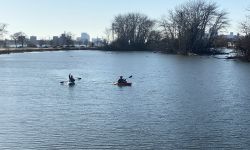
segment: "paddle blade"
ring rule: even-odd
[[[81,80],[83,78],[78,78],[76,79]]]
[[[128,78],[132,78],[133,76],[132,75]]]

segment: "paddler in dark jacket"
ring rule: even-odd
[[[69,82],[70,82],[74,83],[75,81],[74,77],[72,76],[74,75],[69,74]]]
[[[123,79],[123,76],[120,76],[120,80],[119,78],[118,83],[127,83],[126,79]]]

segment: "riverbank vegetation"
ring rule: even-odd
[[[189,1],[177,7],[169,12],[166,16],[159,20],[154,20],[143,14],[137,13],[130,13],[122,15],[115,16],[110,28],[112,35],[113,40],[109,46],[110,49],[123,50],[143,50],[147,49],[154,50],[158,50],[170,53],[177,53],[186,54],[191,53],[202,54],[211,53],[212,48],[220,45],[222,40],[218,34],[221,31],[226,28],[229,24],[228,16],[227,15],[228,13],[224,11],[219,9],[216,3],[214,3],[203,1]]]
[[[2,36],[6,33],[7,33],[6,29],[7,25],[3,23],[0,23],[0,38],[2,38]]]
[[[245,36],[240,37],[237,41],[236,43],[236,47],[238,55],[237,57],[240,57],[244,59],[245,60],[250,61],[250,9],[247,10],[248,14],[247,13],[246,17],[245,21],[241,23],[241,29]]]
[[[6,33],[7,24],[0,23],[0,45],[5,51],[15,48],[8,45],[15,45],[16,49],[22,48],[35,48],[31,50],[37,50],[37,48],[48,48],[52,50],[64,49],[99,49],[117,51],[128,51],[139,50],[158,51],[166,53],[182,54],[185,55],[196,54],[200,55],[205,54],[211,55],[218,54],[223,54],[223,52],[217,49],[228,47],[236,49],[237,55],[236,57],[243,57],[247,60],[250,60],[250,9],[248,10],[248,14],[245,21],[241,23],[241,30],[244,36],[239,34],[231,39],[221,33],[223,33],[229,25],[228,13],[222,9],[214,2],[202,0],[190,0],[178,6],[171,10],[160,19],[151,18],[144,14],[138,13],[134,13],[120,14],[115,16],[109,27],[105,31],[106,37],[102,39],[97,38],[98,42],[82,41],[79,39],[74,40],[74,35],[69,32],[65,32],[58,36],[53,37],[53,39],[42,39],[33,41],[27,39],[27,35],[23,32],[17,32],[11,35],[10,36],[11,40],[3,40],[3,38]]]

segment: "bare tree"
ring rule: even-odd
[[[84,44],[83,43],[82,39],[81,38],[77,38],[76,41],[76,43],[79,47],[80,49],[80,45]]]
[[[148,47],[151,49],[157,50],[161,50],[162,48],[161,42],[162,38],[162,35],[160,31],[155,30],[153,31],[149,34],[149,36],[147,42]]]
[[[7,25],[6,24],[0,23],[0,46],[6,47],[6,39],[4,42],[4,35],[8,32],[6,31]]]
[[[160,26],[162,29],[163,34],[164,32],[165,39],[169,39],[172,41],[178,40],[178,44],[176,48],[179,51],[184,53],[193,52],[198,53],[207,48],[211,47],[213,42],[215,38],[218,34],[218,32],[225,28],[228,24],[227,12],[219,10],[217,5],[214,3],[207,2],[204,0],[193,0],[195,1],[190,1],[184,4],[177,7],[173,10],[169,12],[168,18],[163,18],[160,22]]]
[[[27,35],[23,34],[19,36],[18,39],[19,43],[23,46],[21,46],[23,49],[24,45],[24,44],[26,40],[26,36]]]
[[[47,43],[45,39],[40,39],[38,42],[38,43],[40,47],[45,47],[43,46],[47,44],[45,43]]]
[[[22,47],[23,47],[25,41],[26,35],[22,32],[18,32],[13,34],[12,33],[11,38],[14,40],[15,44],[15,45],[17,49],[17,44],[20,43],[21,43]]]
[[[240,25],[241,31],[246,35],[250,34],[250,7],[245,10],[247,10],[247,14],[245,18],[245,21],[241,22]]]
[[[22,32],[18,32],[13,34],[12,33],[11,38],[14,40],[16,48],[17,48],[17,45],[18,43],[22,45],[22,47],[23,47],[26,40],[26,34]]]
[[[18,35],[19,34],[15,33],[11,35],[11,37],[14,41],[15,42],[15,46],[17,49],[17,45]]]
[[[239,37],[239,38],[236,45],[237,50],[238,54],[244,56],[249,62],[250,60],[250,8],[248,8],[247,11],[246,20],[240,24],[241,26],[241,31],[246,35],[243,37]]]
[[[60,44],[63,45],[69,46],[74,45],[74,43],[73,39],[74,35],[70,32],[68,32],[63,34],[62,34],[60,38],[60,42],[61,40]]]
[[[74,45],[74,39],[73,41],[74,34],[70,32],[69,31],[66,35],[66,44],[67,46]]]
[[[250,25],[248,19],[240,23],[241,32],[246,35],[248,35],[250,32]]]
[[[112,34],[111,36],[112,33],[112,29],[106,28],[104,32],[105,36],[105,41],[106,39],[107,43],[110,43],[111,39]]]
[[[2,38],[4,34],[8,33],[7,32],[6,27],[7,29],[7,24],[0,23],[0,38]]]
[[[113,44],[118,48],[126,48],[130,47],[139,48],[143,48],[146,46],[146,42],[156,22],[150,19],[145,15],[137,13],[128,13],[128,14],[116,16],[112,24],[111,29],[113,36],[114,39]]]

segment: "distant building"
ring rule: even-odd
[[[81,33],[81,38],[82,42],[86,44],[87,46],[86,42],[87,44],[90,40],[90,38],[89,34],[85,33]]]
[[[3,48],[5,44],[4,40],[0,40],[0,48]]]
[[[66,34],[64,33],[63,35],[62,33],[59,39],[59,45],[61,46],[65,46],[66,44]]]
[[[81,40],[81,37],[77,37],[76,40],[79,41]]]
[[[35,36],[30,36],[30,42],[31,44],[36,46],[38,44],[37,37]]]
[[[102,39],[97,37],[98,38],[92,38],[92,43],[93,43],[95,47],[100,47],[104,46],[103,41]]]
[[[228,39],[234,39],[235,37],[233,32],[229,32],[231,33],[225,37]]]
[[[239,33],[236,35],[235,36],[233,32],[230,32],[229,35],[223,35],[224,37],[228,42],[228,47],[235,47],[235,44],[237,40],[238,40],[240,36]]]
[[[76,45],[80,46],[78,47],[83,46],[83,40],[82,42],[81,37],[77,37],[75,43],[76,41]]]
[[[61,36],[59,38],[59,45],[64,47],[67,46],[73,46],[74,44],[74,40],[72,38],[71,34],[69,34],[63,33],[65,34],[61,34]]]
[[[52,43],[52,45],[53,47],[61,45],[59,44],[59,40],[58,36],[53,36]]]

